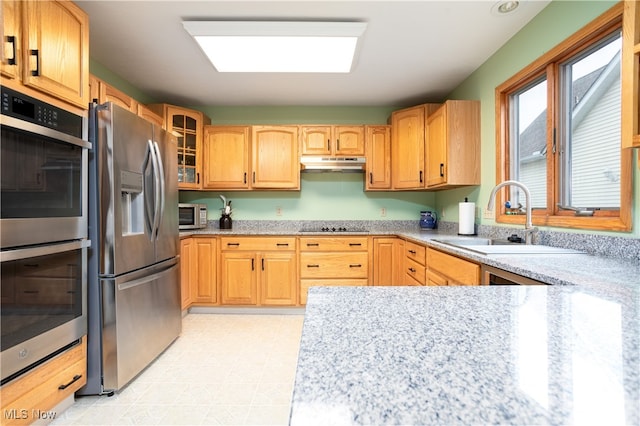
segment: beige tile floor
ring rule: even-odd
[[[59,415],[52,425],[287,425],[304,315],[267,315],[189,314],[183,318],[183,331],[180,337],[133,381],[113,397],[101,396],[78,397],[73,405]]]

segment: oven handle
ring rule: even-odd
[[[73,241],[55,244],[50,244],[34,247],[13,249],[0,252],[0,263],[30,258],[40,256],[48,255],[65,252],[78,249],[87,248],[91,246],[91,240],[75,240]]]
[[[25,121],[9,116],[0,114],[0,125],[15,128],[27,132],[40,135],[54,139],[84,148],[91,149],[92,145],[91,143],[80,138],[52,129],[29,122]]]

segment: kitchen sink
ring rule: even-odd
[[[585,252],[578,250],[556,247],[541,245],[527,245],[520,243],[513,243],[506,240],[483,238],[475,238],[453,237],[452,238],[434,239],[433,241],[487,255],[496,255],[507,254],[511,255],[530,254],[580,254]]]

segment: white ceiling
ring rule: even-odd
[[[311,1],[307,0],[289,1],[202,0],[195,1],[120,1],[87,0],[75,2],[90,15],[90,53],[92,58],[148,95],[160,101],[192,106],[406,106],[429,101],[439,101],[448,94],[548,4],[548,0],[521,0],[519,8],[512,14],[499,16],[492,12],[494,0],[456,1]],[[368,23],[353,72],[349,74],[298,74],[218,73],[182,26],[182,20],[350,20]]]

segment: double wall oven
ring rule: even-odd
[[[1,86],[0,117],[1,134],[0,145],[0,246],[1,277],[0,284],[0,345],[1,381],[5,383],[51,356],[77,343],[87,330],[86,273],[89,242],[87,223],[88,160],[90,144],[87,140],[87,117],[75,114]]]

